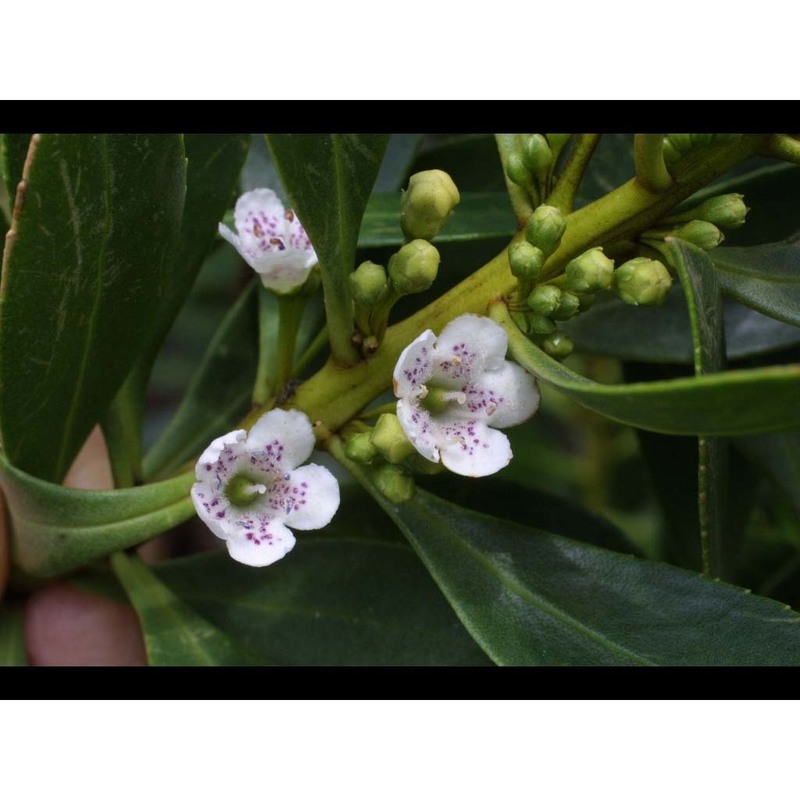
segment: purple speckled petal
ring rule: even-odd
[[[266,252],[258,256],[250,265],[259,275],[264,287],[278,294],[285,294],[302,285],[306,280],[310,271],[317,262],[315,251],[288,249],[280,252]]]
[[[426,330],[405,348],[398,359],[393,375],[394,394],[398,397],[407,400],[418,397],[422,387],[431,376],[432,363],[431,362],[433,344],[437,339],[431,330]]]
[[[419,453],[425,458],[436,463],[440,462],[436,436],[437,423],[432,420],[430,413],[415,402],[403,400],[397,400],[397,417],[404,432]]]
[[[290,530],[279,521],[261,518],[254,515],[242,515],[238,530],[227,539],[227,548],[232,558],[244,564],[257,567],[266,566],[284,557],[295,546],[295,538]]]
[[[329,523],[337,511],[340,501],[340,494],[338,482],[331,472],[323,466],[310,464],[294,470],[289,481],[284,482],[281,491],[284,507],[288,512],[283,520],[286,525],[299,530],[309,530],[321,528]]]
[[[441,460],[443,465],[452,472],[469,477],[482,477],[496,473],[510,462],[513,454],[508,439],[503,433],[487,427],[484,423],[476,421],[472,422],[463,421],[441,427],[438,438]]]
[[[467,399],[465,406],[466,410],[473,418],[483,420],[491,427],[502,428],[520,424],[532,416],[538,407],[540,394],[534,378],[517,364],[506,361],[499,370],[484,372],[465,388]]]
[[[504,361],[507,349],[507,336],[502,327],[489,318],[471,314],[464,314],[451,321],[444,329],[437,339],[433,361],[433,373],[432,382],[444,388],[461,388],[464,384],[485,371],[500,369]]]
[[[305,414],[297,410],[273,409],[262,416],[252,427],[247,437],[247,448],[254,468],[274,476],[282,477],[307,460],[314,448],[315,439],[311,423]]]

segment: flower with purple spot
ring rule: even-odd
[[[404,349],[394,370],[394,391],[397,398],[397,415],[404,432],[419,453],[431,462],[441,462],[448,469],[458,474],[474,477],[490,475],[505,467],[513,456],[507,436],[495,429],[516,425],[528,419],[538,408],[539,392],[534,378],[519,366],[505,359],[508,343],[506,334],[502,327],[487,317],[466,313],[451,321],[437,338],[430,329],[424,332]]]
[[[236,560],[252,566],[266,566],[280,559],[294,547],[295,539],[289,527],[301,530],[318,529],[328,524],[338,508],[340,499],[338,481],[325,467],[314,464],[298,466],[308,459],[314,447],[315,437],[308,417],[300,411],[275,409],[263,415],[249,431],[237,430],[215,439],[206,449],[196,464],[196,482],[192,487],[191,496],[198,514],[216,536],[226,541],[229,553]]]
[[[260,276],[264,287],[278,294],[286,294],[302,285],[306,280],[311,270],[318,262],[317,256],[303,227],[292,210],[286,209],[274,191],[266,188],[259,188],[246,193],[237,200],[234,212],[235,233],[222,223],[218,226],[220,235],[234,246],[243,258]]]

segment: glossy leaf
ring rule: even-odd
[[[746,590],[710,580],[678,568],[606,551],[586,544],[460,508],[420,490],[412,501],[397,507],[384,500],[383,507],[410,540],[469,632],[498,665],[785,665],[800,664],[800,616],[776,602],[749,594]]]
[[[7,602],[0,607],[0,666],[24,666],[28,665],[24,635],[24,621],[23,608],[21,604]]]
[[[467,242],[486,238],[509,237],[516,231],[516,223],[506,194],[499,192],[461,193],[461,201],[453,210],[442,230],[435,239],[436,244],[447,242]],[[389,194],[373,194],[369,201],[362,222],[358,243],[359,247],[401,246],[404,241],[400,225],[400,210],[401,196],[398,192]]]
[[[355,254],[361,220],[390,136],[382,134],[268,134],[267,141],[292,205],[312,241],[320,263],[333,354],[345,360],[354,360],[355,353],[350,342],[352,331],[347,322],[352,320],[352,301],[348,277],[355,267]]]
[[[422,134],[391,134],[387,148],[374,187],[374,192],[399,192],[400,188],[405,188],[405,180],[422,140]]]
[[[173,283],[172,269],[184,200],[185,166],[181,137],[176,135],[74,135],[42,134],[29,161],[24,198],[15,209],[15,219],[3,262],[3,294],[0,300],[0,429],[7,458],[25,471],[54,482],[59,482],[94,424],[114,396],[148,340],[140,334],[155,325],[160,313],[160,297]]]
[[[580,352],[611,356],[625,360],[672,364],[692,364],[693,358],[690,324],[684,296],[679,287],[674,287],[663,306],[651,307],[633,307],[612,296],[600,297],[591,308],[562,324],[562,328]],[[727,360],[737,360],[777,351],[800,344],[800,329],[769,317],[729,299],[723,303]]]
[[[117,553],[111,558],[114,572],[124,587],[141,623],[149,665],[154,666],[236,666],[267,663],[247,652],[217,628],[197,614],[169,590],[139,558]]]
[[[261,571],[234,562],[224,551],[171,561],[156,567],[157,576],[172,592],[205,619],[266,661],[286,665],[483,665],[490,663],[465,631],[413,551],[373,503],[361,493],[344,494],[344,502],[332,524],[322,530],[299,533],[295,548],[286,558]]]
[[[202,363],[187,389],[181,404],[161,436],[146,454],[144,461],[144,473],[147,479],[173,472],[185,462],[195,457],[215,438],[229,431],[248,411],[258,357],[258,292],[262,291],[255,280],[226,315],[208,347]]]
[[[193,472],[182,474],[170,480],[134,488],[106,491],[73,489],[50,483],[25,473],[10,464],[0,455],[0,485],[5,495],[11,518],[11,560],[24,572],[35,577],[53,577],[119,550],[135,546],[189,518],[195,512],[188,492],[194,480]]]
[[[720,283],[726,293],[740,302],[774,318],[793,325],[800,325],[800,273],[797,268],[800,257],[800,234],[789,241],[746,248],[718,248],[710,254],[712,260],[717,270]],[[800,226],[800,214],[797,222]]]
[[[548,356],[521,333],[512,322],[504,305],[493,305],[491,314],[508,332],[510,351],[515,360],[531,373],[581,404],[617,421],[648,430],[673,434],[739,435],[774,431],[800,426],[800,405],[796,401],[800,387],[800,365],[729,371],[700,377],[642,383],[611,385],[601,384],[586,378]]]

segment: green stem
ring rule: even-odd
[[[309,364],[327,344],[329,339],[328,334],[327,325],[324,325],[318,332],[298,359],[291,373],[291,378],[296,379],[300,377]]]
[[[263,406],[283,388],[291,377],[297,336],[304,309],[308,298],[301,293],[277,296],[278,318],[277,346],[272,346],[271,330],[274,324],[262,303],[259,316],[260,338],[257,374],[252,396],[253,404],[257,406]]]
[[[636,177],[640,184],[648,191],[655,193],[662,193],[668,190],[673,184],[673,179],[666,167],[664,159],[664,143],[663,134],[635,134],[634,141],[634,157]]]
[[[336,431],[391,385],[393,369],[402,350],[425,329],[440,331],[448,321],[464,313],[484,314],[492,302],[510,293],[516,287],[516,280],[510,272],[506,248],[483,267],[419,312],[389,328],[380,348],[374,356],[351,367],[346,367],[332,359],[317,373],[298,387],[290,404],[303,410],[314,421],[322,422],[320,430]],[[566,232],[557,251],[548,259],[546,279],[560,273],[570,260],[592,246],[601,245],[636,236],[697,190],[756,152],[763,144],[764,135],[747,136],[713,154],[688,154],[675,164],[676,185],[662,195],[654,195],[646,191],[633,179],[591,204],[569,215]],[[255,409],[243,422],[244,428],[256,420],[261,412]],[[511,242],[520,240],[524,234],[520,231]]]
[[[520,226],[524,224],[533,211],[532,206],[525,190],[510,180],[506,167],[508,158],[512,153],[517,152],[517,140],[518,134],[496,134],[495,138],[500,156],[505,182],[513,210]]]
[[[601,134],[581,134],[578,139],[574,148],[552,191],[546,199],[545,203],[559,208],[566,215],[572,211],[575,197],[579,186],[589,162],[600,139]]]

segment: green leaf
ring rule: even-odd
[[[24,618],[23,607],[20,603],[6,602],[0,606],[0,666],[27,666],[28,664],[24,634]]]
[[[784,493],[791,503],[796,512],[800,515],[800,431],[788,431],[783,433],[756,436],[740,437],[735,440],[736,445],[751,459],[761,467]]]
[[[515,360],[531,373],[581,404],[622,423],[662,433],[704,435],[741,435],[775,431],[800,426],[800,405],[796,401],[800,387],[800,364],[747,370],[734,370],[691,378],[618,385],[601,384],[584,377],[551,358],[526,338],[512,322],[504,305],[498,302],[492,307],[491,316],[507,330],[510,351]]]
[[[139,558],[129,557],[122,553],[117,553],[111,558],[114,572],[124,587],[141,623],[149,664],[153,666],[239,666],[266,662],[256,659],[214,626],[197,614],[170,591]]]
[[[347,363],[357,359],[350,340],[352,332],[352,302],[348,277],[353,270],[359,229],[366,204],[378,173],[390,136],[382,134],[268,134],[267,141],[292,205],[310,238],[319,259],[333,355]]]
[[[505,179],[495,137],[489,134],[468,134],[431,137],[435,142],[430,140],[423,145],[410,171],[415,172],[431,169],[439,169],[448,173],[460,192],[501,192],[507,197]]]
[[[0,174],[5,185],[9,201],[10,209],[13,209],[18,185],[22,179],[24,166],[31,140],[31,134],[12,133],[0,134]]]
[[[693,350],[689,318],[684,296],[679,287],[674,287],[663,305],[655,307],[633,307],[610,295],[601,296],[591,308],[562,324],[562,329],[580,352],[617,357],[624,360],[672,364],[692,364]],[[773,352],[800,344],[800,330],[728,299],[723,304],[727,360],[738,360]]]
[[[202,363],[190,384],[178,409],[160,438],[146,454],[143,467],[146,479],[169,474],[194,457],[215,438],[229,431],[247,412],[258,359],[258,292],[262,291],[255,279],[226,315],[208,347]]]
[[[332,524],[320,531],[301,532],[294,550],[285,559],[262,571],[236,563],[223,551],[166,562],[155,569],[158,576],[174,594],[221,631],[268,662],[289,665],[484,665],[489,662],[465,631],[417,557],[377,507],[361,493],[344,493],[342,506]]]
[[[575,202],[575,209],[585,206],[633,178],[635,174],[633,155],[633,134],[603,134],[593,154],[578,190]]]
[[[678,568],[610,552],[566,538],[462,509],[420,490],[412,501],[398,507],[379,499],[389,515],[410,540],[467,629],[497,664],[508,665],[800,665],[800,617],[776,602],[749,594],[746,590],[709,580]]]
[[[453,210],[441,233],[436,238],[437,245],[446,242],[465,242],[488,238],[509,237],[516,231],[516,224],[505,192],[461,193],[461,201]],[[390,194],[373,194],[369,201],[362,222],[358,243],[359,247],[401,246],[404,241],[400,225],[400,208],[401,198],[399,192]]]
[[[53,577],[119,550],[135,546],[191,517],[194,511],[189,492],[194,479],[193,472],[178,475],[170,480],[134,488],[107,491],[72,489],[47,482],[23,472],[9,463],[0,454],[0,486],[5,494],[12,522],[11,541],[11,561],[30,576]]]
[[[783,242],[744,248],[718,248],[710,254],[718,275],[720,284],[726,293],[741,303],[774,318],[796,326],[800,325],[800,274],[797,267],[800,256],[800,234],[792,239]]]
[[[398,192],[404,185],[405,179],[422,140],[422,134],[391,134],[381,167],[375,182],[374,192]]]
[[[159,305],[152,328],[145,337],[149,344],[103,419],[103,427],[112,460],[116,485],[130,485],[141,476],[141,446],[144,403],[148,380],[159,348],[190,292],[205,258],[216,242],[218,224],[230,201],[249,147],[250,135],[212,134],[184,134],[187,161],[186,194],[178,246],[172,267],[166,271],[160,294],[152,300]]]
[[[42,134],[28,163],[27,185],[22,203],[18,205],[3,264],[3,293],[0,299],[0,431],[7,458],[26,472],[58,483],[102,412],[112,399],[148,340],[146,334],[159,318],[161,294],[173,284],[172,268],[184,199],[185,163],[180,135],[76,135]]]

